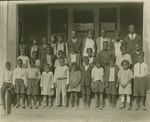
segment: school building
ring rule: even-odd
[[[27,45],[31,45],[29,38],[34,35],[40,39],[44,37],[50,38],[48,37],[53,33],[63,33],[65,37],[65,41],[70,40],[71,38],[71,30],[78,30],[78,36],[81,38],[85,37],[85,31],[90,28],[95,30],[95,38],[100,37],[100,31],[104,28],[107,32],[107,36],[113,39],[113,30],[120,30],[122,39],[128,34],[128,24],[135,24],[136,33],[142,37],[142,47],[145,52],[145,61],[148,65],[150,70],[150,33],[149,35],[150,29],[150,1],[148,0],[87,0],[48,0],[50,1],[42,0],[36,0],[32,1],[1,1],[0,4],[0,82],[2,85],[2,72],[4,68],[5,61],[11,61],[13,70],[16,66],[16,59],[18,55],[18,51],[19,37],[23,36],[25,41]],[[150,91],[147,94],[147,100],[150,104]],[[38,41],[39,45],[42,43]]]

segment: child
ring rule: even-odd
[[[32,43],[32,46],[30,46],[29,51],[29,56],[30,58],[33,57],[33,51],[36,51],[38,56],[39,56],[39,52],[40,48],[37,43],[37,37],[33,36],[30,38],[30,39]]]
[[[26,79],[26,70],[27,69],[23,68],[23,63],[22,59],[18,59],[17,62],[18,67],[16,68],[15,69],[13,75],[13,84],[15,88],[15,91],[17,95],[17,102],[16,107],[17,109],[20,105],[20,94],[22,97],[22,108],[25,108],[25,96],[27,84]]]
[[[104,84],[104,80],[103,79],[104,75],[104,71],[102,67],[101,66],[101,62],[102,61],[98,60],[96,61],[96,65],[92,70],[91,76],[92,80],[92,84],[93,88],[92,86],[95,96],[95,107],[93,108],[97,108],[98,106],[98,102],[100,98],[100,108],[102,111],[103,107],[103,98]]]
[[[144,57],[144,51],[141,50],[141,47],[139,43],[136,43],[135,46],[135,48],[133,52],[130,53],[132,54],[130,54],[132,59],[133,65],[134,66],[137,62],[138,64],[138,56],[140,56]]]
[[[21,55],[21,49],[24,48],[25,50],[25,55],[29,56],[28,55],[28,46],[26,45],[23,37],[22,37],[18,40],[20,41],[19,44],[19,55]]]
[[[67,92],[67,90],[69,82],[69,69],[66,65],[65,67],[65,62],[64,58],[61,58],[59,59],[60,65],[57,66],[55,70],[54,77],[54,85],[56,88],[56,107],[59,107],[60,105],[60,95],[62,92],[62,104],[64,108],[66,108]]]
[[[114,39],[109,42],[109,50],[113,52],[115,56],[116,57],[121,54],[120,47],[123,41],[123,40],[120,39],[121,33],[121,32],[116,30],[115,32],[114,30]]]
[[[117,56],[116,60],[116,64],[119,68],[120,70],[122,68],[121,63],[124,59],[125,60],[129,61],[130,65],[129,68],[131,68],[132,62],[131,57],[128,53],[127,55],[126,49],[127,49],[126,45],[122,44],[120,48],[121,52],[121,54]]]
[[[109,42],[105,41],[103,43],[103,51],[102,49],[99,53],[98,51],[97,57],[101,62],[103,67],[110,65],[109,64],[109,60],[112,58],[114,58],[114,56],[112,52],[108,50],[108,43]]]
[[[41,95],[43,95],[44,107],[47,107],[47,96],[48,98],[48,103],[50,108],[51,106],[51,97],[54,93],[54,91],[53,87],[54,89],[53,84],[53,74],[51,70],[52,70],[49,65],[47,65],[45,66],[45,70],[42,74],[41,79],[41,85],[40,83],[41,91]]]
[[[75,53],[75,51],[74,47],[71,47],[70,49],[70,53],[67,57],[67,64],[69,65],[69,69],[71,69],[71,66],[73,62],[76,62],[79,68],[81,64],[81,59],[79,54],[77,53]]]
[[[70,106],[72,109],[73,105],[73,96],[75,101],[74,107],[77,108],[78,108],[78,94],[81,90],[80,83],[81,77],[81,73],[78,69],[77,63],[75,62],[73,62],[71,66],[70,76],[69,80],[70,79],[69,83],[68,92],[72,93],[70,95]]]
[[[68,49],[67,49],[67,44],[63,41],[64,37],[63,34],[60,33],[60,34],[58,34],[58,43],[56,44],[56,54],[58,54],[59,50],[62,50],[64,52],[64,55],[66,57],[66,55],[68,55]],[[57,56],[58,56],[58,55]]]
[[[56,47],[57,39],[55,35],[56,34],[52,34],[49,38],[48,46],[49,44],[53,49],[54,56],[55,55],[57,55],[56,51]]]
[[[47,64],[52,67],[54,67],[55,60],[56,58],[54,54],[53,56],[52,50],[53,49],[48,46],[47,48],[47,52],[43,60],[43,63],[44,61],[42,68],[43,66],[43,70],[46,64]]]
[[[25,49],[23,47],[21,50],[21,55],[16,59],[22,59],[23,63],[22,67],[24,68],[28,68],[30,66],[29,63],[29,59],[25,54]]]
[[[82,41],[78,36],[77,38],[77,34],[76,36],[77,32],[73,30],[71,33],[71,35],[72,39],[67,42],[68,48],[69,51],[72,47],[75,49],[75,53],[81,54],[81,45]]]
[[[130,53],[134,50],[134,46],[137,42],[138,43],[141,45],[141,37],[137,34],[135,32],[135,26],[131,24],[131,25],[128,26],[128,29],[129,33],[124,39],[123,43],[127,45],[127,53],[131,54]]]
[[[40,72],[41,70],[41,64],[39,58],[38,60],[38,55],[37,51],[33,51],[32,54],[33,58],[35,61],[35,66],[38,70],[39,69]]]
[[[119,69],[116,65],[115,67],[115,63],[114,59],[111,59],[109,62],[109,66],[105,67],[105,84],[107,97],[110,105],[110,109],[112,106],[112,108],[116,108],[116,103],[115,105],[116,99],[117,91],[116,87],[118,79],[118,73]]]
[[[89,64],[92,65],[94,59],[93,55],[93,51],[92,48],[87,48],[87,54],[89,58]]]
[[[132,93],[131,82],[133,78],[133,74],[132,72],[129,68],[130,65],[129,61],[125,60],[123,60],[121,64],[123,68],[120,69],[118,74],[119,86],[119,93],[121,97],[121,105],[120,109],[124,108],[125,106],[124,107],[125,94],[127,98],[127,102],[128,110],[131,110],[130,103],[130,96]]]
[[[148,79],[147,80],[148,72],[148,68],[147,63],[146,65],[143,61],[143,56],[139,55],[138,58],[138,64],[137,62],[134,66],[134,79],[135,77],[134,82],[134,95],[136,98],[136,110],[140,109],[139,108],[139,96],[141,99],[141,107],[144,109],[142,110],[146,110],[145,105],[145,99],[146,93],[145,95],[146,91],[145,86],[146,86],[146,82]]]
[[[13,108],[14,104],[14,97],[15,91],[14,93],[13,79],[13,71],[11,69],[11,63],[10,62],[6,62],[5,65],[6,69],[3,73],[3,78],[2,76],[3,84],[1,88],[1,98],[3,107],[5,108],[5,92],[9,87],[9,89],[11,93],[11,105]]]
[[[82,42],[82,54],[83,56],[87,56],[87,48],[92,48],[93,52],[95,52],[96,48],[95,40],[93,39],[94,37],[94,31],[92,29],[88,29],[86,33],[87,33],[87,37],[84,38]]]
[[[83,108],[87,107],[88,109],[90,106],[90,102],[91,88],[90,88],[92,80],[91,77],[92,66],[89,64],[89,59],[86,55],[83,59],[84,63],[83,67],[82,65],[80,69],[81,73],[81,86],[82,94],[83,104]]]
[[[39,94],[39,88],[41,75],[39,70],[36,68],[35,67],[35,61],[34,59],[30,59],[29,64],[30,62],[30,67],[28,68],[26,72],[27,74],[27,91],[29,106],[30,109],[32,109],[31,100],[31,96],[33,96],[34,102],[34,108],[37,109],[38,109],[37,102],[37,98]]]
[[[55,68],[59,65],[60,65],[59,59],[62,58],[64,58],[64,52],[61,50],[59,50],[58,55],[58,59],[55,60],[54,68],[55,66]],[[66,61],[68,60],[64,59],[65,60],[65,64],[68,62]]]
[[[102,50],[103,50],[103,42],[106,41],[107,41],[109,45],[110,39],[109,37],[106,37],[106,31],[105,30],[101,30],[101,37],[99,37],[96,39],[97,53]]]

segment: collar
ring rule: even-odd
[[[84,66],[88,67],[89,65],[90,64],[86,65],[84,63]]]

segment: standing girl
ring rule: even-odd
[[[78,69],[77,63],[75,62],[73,62],[71,66],[70,76],[70,80],[68,90],[68,92],[72,93],[70,95],[70,106],[72,109],[73,105],[73,96],[75,100],[75,106],[74,107],[78,108],[78,94],[81,90],[80,83],[81,77],[81,73]]]
[[[52,34],[49,38],[48,45],[50,45],[53,49],[53,51],[54,55],[58,55],[56,53],[56,47],[57,39],[55,35],[56,34]]]
[[[120,69],[118,74],[119,86],[119,93],[121,96],[121,102],[122,106],[119,108],[121,109],[125,107],[124,104],[125,96],[126,94],[127,100],[128,110],[131,110],[130,103],[130,95],[132,94],[131,83],[131,82],[133,78],[133,74],[131,70],[130,68],[129,70],[130,63],[129,65],[129,61],[125,60],[123,60],[121,64],[123,68]]]
[[[51,106],[51,97],[54,93],[54,91],[53,87],[54,89],[53,84],[53,75],[51,67],[47,64],[45,67],[45,70],[42,74],[40,88],[41,86],[41,93],[43,96],[44,107],[48,106],[47,105],[47,97],[48,99],[48,104],[50,108]]]

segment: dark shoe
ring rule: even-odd
[[[11,107],[14,107],[14,104],[12,102]]]
[[[18,104],[14,107],[19,108],[20,105]]]
[[[29,108],[32,109],[32,107],[33,106],[29,105]]]
[[[25,109],[25,105],[22,105],[22,108]]]
[[[124,103],[121,103],[121,107],[118,109],[122,109],[125,108]]]
[[[35,109],[38,109],[38,106],[34,106]]]
[[[139,108],[138,104],[136,104],[136,108],[134,109],[138,110]]]
[[[51,107],[52,105],[50,100],[48,106]]]

